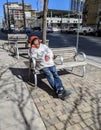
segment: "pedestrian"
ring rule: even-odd
[[[71,91],[69,90],[65,90],[62,83],[61,79],[60,79],[58,74],[56,68],[53,58],[53,53],[52,51],[47,45],[40,43],[40,39],[36,36],[31,36],[30,41],[31,48],[30,52],[31,57],[34,57],[35,58],[37,62],[36,61],[37,66],[36,64],[37,69],[44,73],[50,85],[53,89],[58,97],[64,100],[67,97],[71,94]]]

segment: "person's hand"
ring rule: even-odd
[[[45,56],[45,60],[47,63],[50,59],[50,57],[46,55]]]

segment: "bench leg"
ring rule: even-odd
[[[34,77],[35,83],[35,87],[37,87],[37,75],[38,74],[34,73]]]
[[[9,49],[9,42],[5,43],[3,43],[2,46],[2,48],[8,51]]]
[[[29,67],[28,74],[28,78],[30,81],[31,69],[31,60],[29,58]]]
[[[28,48],[29,43],[27,41],[25,44],[25,48]]]
[[[29,66],[28,77],[29,81],[30,79],[32,66],[31,62],[32,64],[32,60],[30,58],[29,61]],[[36,70],[33,70],[34,82],[35,87],[37,87],[37,75],[35,71]]]
[[[81,69],[82,69],[81,72],[82,73],[77,76],[84,77],[85,77],[86,70],[86,66],[85,65],[81,66],[80,70]],[[73,72],[73,66],[72,69],[70,70],[73,74],[72,70]]]
[[[17,58],[19,59],[19,52],[18,47],[18,43],[16,41],[15,45]]]
[[[12,45],[9,50],[15,57],[16,54],[16,47],[15,49],[14,45]]]
[[[73,67],[70,68],[72,69],[68,70],[72,72],[73,71]]]

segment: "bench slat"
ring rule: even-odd
[[[73,67],[82,66],[83,66],[87,64],[86,62],[67,62],[69,63],[65,63],[62,65],[56,65],[57,70],[69,68]],[[37,74],[41,74],[40,73],[37,69],[36,72]],[[32,67],[31,69],[33,69]]]
[[[67,63],[62,64],[64,65],[59,65],[55,66],[58,68],[56,69],[61,69],[66,68],[75,67],[85,65],[88,63],[84,62],[69,62]]]

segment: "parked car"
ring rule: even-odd
[[[24,27],[20,28],[20,32],[23,33],[27,32],[25,33],[31,33],[32,31],[33,30],[29,27],[23,28]]]
[[[74,29],[77,27],[70,26],[72,27],[68,27],[67,33],[71,33],[70,34],[74,32]]]
[[[53,32],[60,32],[62,30],[58,27],[52,27]]]
[[[69,28],[62,28],[61,31],[61,33],[66,33],[68,29]]]
[[[79,29],[79,33],[84,35],[91,34],[92,33],[93,35],[94,29],[92,27],[86,26],[80,26]],[[74,34],[78,32],[78,28],[74,28],[73,31]]]
[[[3,32],[4,32],[4,28],[1,28],[0,31]]]
[[[73,29],[76,28],[72,26],[70,27],[69,27],[61,29],[61,33],[73,33]]]
[[[101,29],[97,29],[94,31],[94,35],[97,36],[101,36]]]
[[[47,27],[46,30],[47,33],[53,33],[53,28],[51,27]]]
[[[13,33],[14,29],[10,28],[1,28],[1,32],[6,33]]]
[[[31,29],[34,31],[41,31],[41,27],[35,27]]]
[[[32,29],[28,27],[25,28],[26,32],[27,33],[31,33],[32,31]]]

